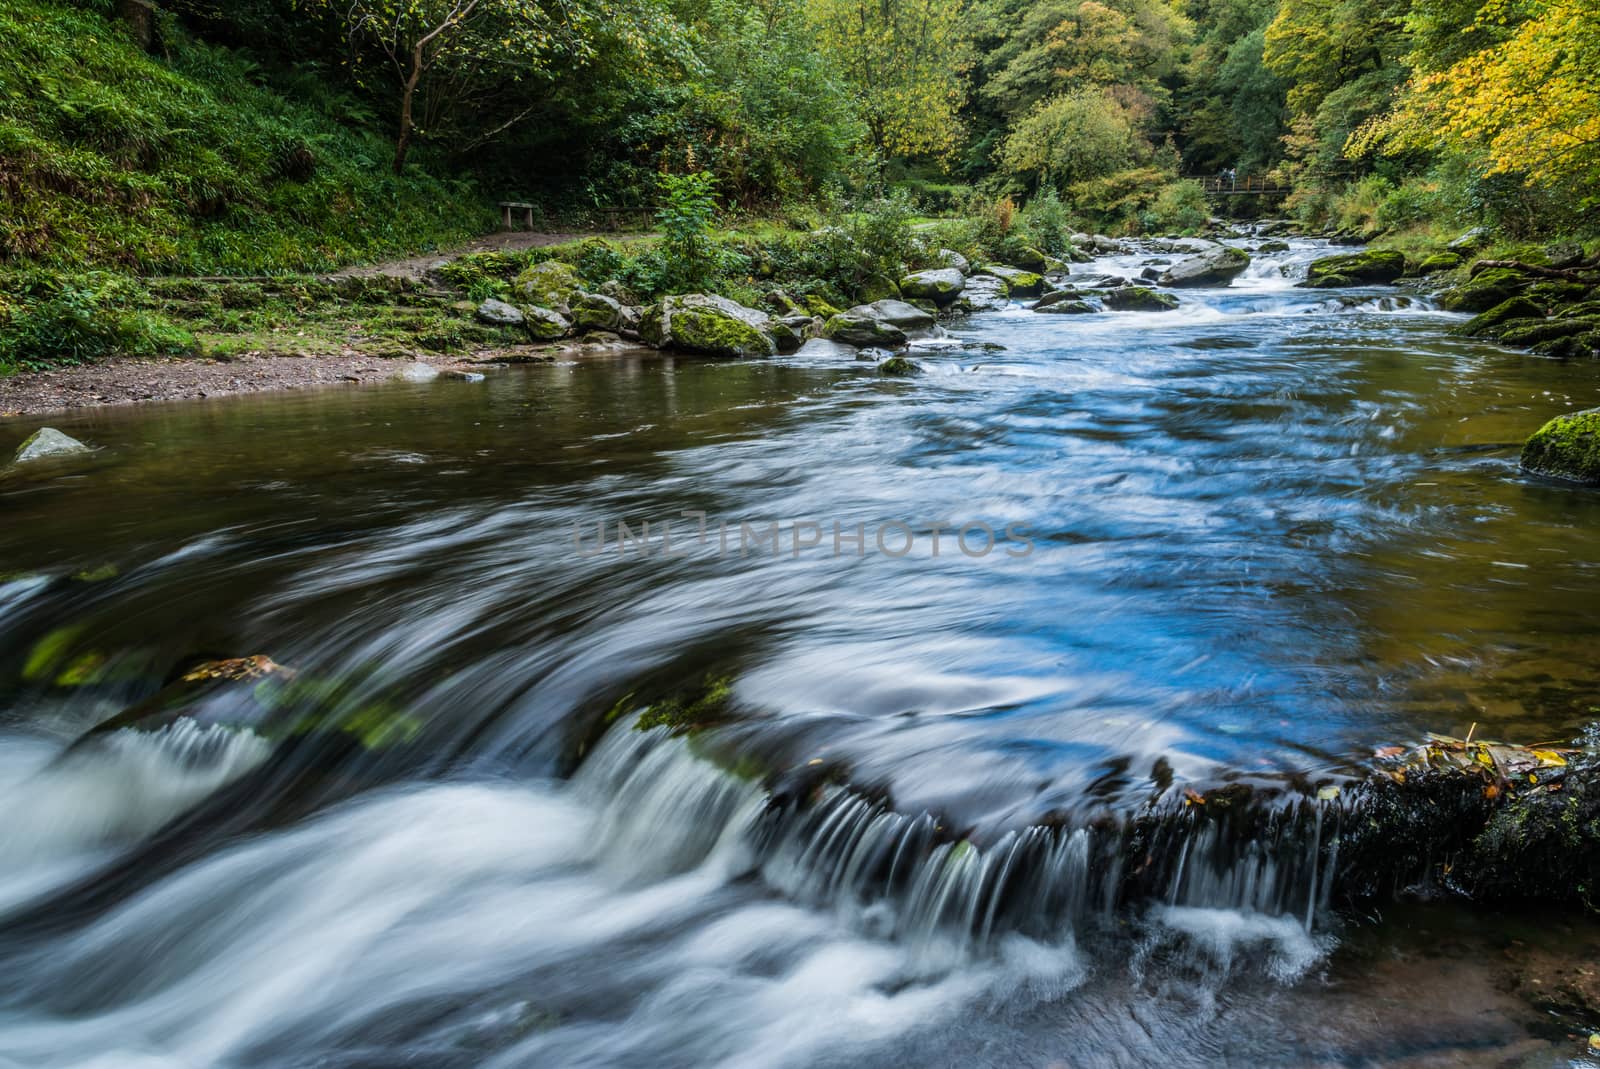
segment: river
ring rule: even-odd
[[[1600,706],[1600,496],[1526,479],[1515,466],[1520,440],[1553,414],[1598,403],[1594,372],[1454,336],[1457,318],[1393,289],[1312,292],[1292,286],[1320,245],[1298,240],[1224,289],[1182,291],[1176,312],[1043,316],[1018,305],[966,319],[912,353],[923,374],[897,379],[827,351],[728,363],[644,352],[511,369],[476,383],[401,384],[84,411],[46,421],[99,447],[89,464],[0,484],[0,1067],[772,1066],[1570,1064],[1569,1022],[1506,990],[1507,949],[1581,960],[1600,936],[1580,918],[1485,917],[1444,903],[1352,918],[1325,900],[1326,874],[1263,854],[1221,871],[1183,860],[1163,899],[1112,909],[1082,829],[1171,791],[1240,782],[1293,796],[1337,789],[1383,746],[1469,730],[1526,743],[1575,737]],[[151,693],[176,664],[258,653],[331,685],[343,716],[385,709],[403,725],[395,745],[344,748],[183,724],[66,750],[83,732]],[[650,699],[728,682],[733,722],[692,743],[630,728]],[[1075,268],[1136,275],[1148,253]],[[774,821],[774,802],[805,798],[805,812]],[[3,445],[46,420],[7,422]]]

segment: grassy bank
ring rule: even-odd
[[[358,103],[329,90],[315,72],[265,71],[243,54],[194,40],[162,18],[154,51],[145,52],[102,2],[79,7],[38,0],[12,0],[0,13],[0,370],[91,358],[115,352],[154,354],[191,350],[193,337],[152,309],[134,275],[247,275],[318,271],[457,241],[492,227],[494,216],[470,181],[437,179],[423,165],[398,178],[387,167],[391,148]]]

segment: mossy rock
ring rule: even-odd
[[[686,734],[726,721],[731,715],[733,693],[731,676],[707,676],[698,688],[654,702],[642,712],[633,727],[641,732],[664,727],[674,734]],[[616,704],[606,718],[608,722],[617,719],[631,703],[631,695]]]
[[[838,313],[828,319],[823,328],[823,337],[829,340],[861,348],[872,347],[899,348],[908,342],[907,334],[898,327],[867,314],[852,311]]]
[[[1143,287],[1127,286],[1105,291],[1102,295],[1102,300],[1107,308],[1118,311],[1142,311],[1149,312],[1175,310],[1179,307],[1178,299],[1169,294],[1159,292]]]
[[[53,428],[43,427],[31,435],[19,445],[12,461],[19,463],[87,454],[93,451],[88,446]]]
[[[775,355],[780,349],[774,334],[775,321],[764,312],[742,306],[724,297],[706,294],[688,294],[668,297],[647,313],[640,325],[641,336],[654,345],[702,355],[745,358]]]
[[[1589,291],[1589,287],[1581,283],[1554,281],[1535,282],[1526,292],[1526,296],[1548,307],[1553,307],[1575,303],[1584,300]]]
[[[1007,285],[1009,295],[1017,298],[1038,297],[1044,292],[1045,281],[1040,274],[1014,267],[1002,265],[990,265],[985,269],[985,273],[1002,279]]]
[[[897,299],[901,297],[901,292],[894,280],[882,275],[871,275],[857,287],[856,296],[858,303],[870,303],[884,299]]]
[[[808,314],[826,319],[840,313],[842,309],[817,294],[807,292],[804,296],[804,309]]]
[[[1585,334],[1600,329],[1600,319],[1550,319],[1534,322],[1513,322],[1501,331],[1498,339],[1509,346],[1530,347],[1538,344]]]
[[[905,357],[897,356],[885,360],[877,365],[878,372],[883,375],[898,377],[908,377],[922,374],[923,370],[920,366]]]
[[[1489,310],[1513,297],[1521,294],[1530,287],[1532,280],[1522,273],[1510,268],[1491,268],[1476,275],[1468,282],[1442,295],[1440,303],[1446,310],[1477,313]]]
[[[1068,315],[1089,314],[1095,314],[1100,310],[1089,303],[1080,299],[1060,300],[1047,305],[1038,305],[1032,310],[1044,314]]]
[[[582,282],[576,267],[554,259],[528,266],[516,276],[513,286],[516,293],[530,304],[552,310],[564,316],[570,313],[572,302],[582,289]]]
[[[1043,252],[1034,246],[1023,246],[1010,252],[1008,258],[1015,267],[1031,272],[1042,273],[1049,269],[1051,263],[1050,258]]]
[[[572,324],[563,314],[548,307],[529,305],[521,308],[524,318],[524,327],[530,337],[536,341],[553,341],[564,337],[572,330]]]
[[[1309,265],[1306,281],[1302,285],[1311,288],[1329,288],[1336,285],[1368,285],[1392,283],[1406,273],[1405,255],[1397,250],[1365,250],[1361,252],[1321,258]]]
[[[149,699],[93,727],[74,746],[118,730],[160,731],[181,721],[252,732],[272,742],[315,734],[352,740],[367,750],[379,750],[413,741],[422,731],[422,721],[389,700],[374,695],[367,676],[359,672],[342,679],[311,679],[262,655],[194,663]]]
[[[1423,258],[1417,265],[1414,273],[1419,276],[1425,276],[1456,269],[1465,261],[1459,253],[1447,251],[1432,254]]]
[[[1547,340],[1534,345],[1532,351],[1537,354],[1563,360],[1571,360],[1593,358],[1600,355],[1600,330],[1592,330],[1585,333]]]
[[[952,267],[913,273],[902,279],[900,285],[901,293],[907,298],[913,300],[921,299],[931,301],[940,306],[949,305],[955,301],[965,286],[965,278],[958,269]]]
[[[1600,485],[1600,407],[1557,417],[1548,422],[1527,440],[1521,454],[1521,467],[1532,474],[1589,486]]]
[[[1544,310],[1540,305],[1525,297],[1512,297],[1479,314],[1461,328],[1461,333],[1476,337],[1498,337],[1511,323],[1522,323],[1529,320],[1540,321],[1544,320]]]

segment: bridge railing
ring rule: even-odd
[[[1285,183],[1266,175],[1240,175],[1235,177],[1225,176],[1210,176],[1197,178],[1207,195],[1267,195],[1286,194],[1291,191],[1291,187]]]

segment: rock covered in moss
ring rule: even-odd
[[[1498,267],[1476,272],[1469,281],[1441,295],[1440,303],[1446,310],[1476,313],[1486,311],[1525,292],[1532,284],[1533,280],[1523,273],[1512,268]]]
[[[573,326],[579,330],[622,331],[636,330],[638,323],[638,312],[613,297],[600,293],[579,292],[571,302]]]
[[[547,307],[529,304],[521,309],[524,316],[524,326],[531,338],[537,341],[553,341],[565,337],[571,330],[572,325],[566,315]]]
[[[1463,263],[1463,258],[1459,253],[1448,251],[1441,251],[1425,257],[1416,265],[1415,272],[1418,276],[1426,276],[1455,269]]]
[[[1549,421],[1526,441],[1521,454],[1521,464],[1524,470],[1536,475],[1584,485],[1600,485],[1600,407],[1557,417]]]
[[[491,298],[483,301],[474,311],[476,318],[482,323],[493,326],[521,326],[524,322],[524,317],[521,311],[514,306],[498,299]]]
[[[1309,265],[1306,280],[1301,285],[1311,288],[1330,288],[1354,285],[1390,284],[1405,274],[1406,264],[1404,254],[1396,250],[1365,250],[1357,253],[1320,258]]]
[[[780,351],[774,332],[774,320],[765,312],[747,307],[722,296],[710,294],[688,294],[667,297],[644,313],[639,326],[641,337],[652,345],[700,355],[743,358],[771,356]],[[794,338],[793,331],[786,331],[788,338]]]
[[[1158,280],[1161,285],[1173,287],[1215,287],[1226,286],[1247,268],[1251,261],[1249,255],[1233,246],[1219,246],[1214,249],[1180,260],[1161,273]]]
[[[1099,311],[1095,306],[1084,300],[1075,298],[1057,301],[1046,305],[1036,305],[1033,310],[1043,314],[1066,315],[1093,314]]]
[[[1036,297],[1042,294],[1045,284],[1043,277],[1038,273],[1004,265],[991,265],[986,268],[986,273],[1000,278],[1006,282],[1010,295],[1016,297]]]
[[[971,274],[972,269],[969,260],[959,252],[949,249],[940,249],[937,254],[938,262],[944,267],[954,269],[964,276]]]
[[[582,283],[576,268],[569,264],[554,260],[530,265],[517,275],[514,281],[514,289],[527,303],[554,311],[563,316],[570,315],[572,301],[582,289]]]
[[[855,295],[858,303],[868,303],[880,300],[900,298],[901,293],[897,284],[892,278],[879,274],[869,275],[857,288]]]
[[[1118,311],[1139,311],[1152,312],[1173,310],[1179,307],[1178,299],[1169,294],[1158,292],[1144,287],[1132,286],[1126,286],[1106,291],[1101,297],[1107,308]]]
[[[1477,315],[1460,329],[1462,333],[1477,337],[1497,337],[1507,325],[1525,320],[1544,320],[1544,309],[1539,305],[1526,297],[1512,297]]]
[[[14,462],[18,463],[90,453],[92,450],[81,442],[53,428],[43,427],[23,441],[15,451]]]
[[[882,361],[877,366],[878,372],[883,375],[898,377],[908,377],[922,374],[922,368],[911,360],[900,356],[894,356]]]
[[[930,300],[939,306],[945,306],[954,302],[964,289],[965,280],[960,271],[954,268],[943,268],[912,273],[901,280],[900,291],[906,298]]]
[[[1009,304],[1010,287],[1003,278],[990,274],[978,274],[968,277],[961,299],[967,310],[974,312],[988,311],[1004,308]]]
[[[868,313],[853,309],[829,317],[823,328],[823,335],[827,340],[860,348],[877,347],[898,348],[907,344],[908,336],[903,330]]]

